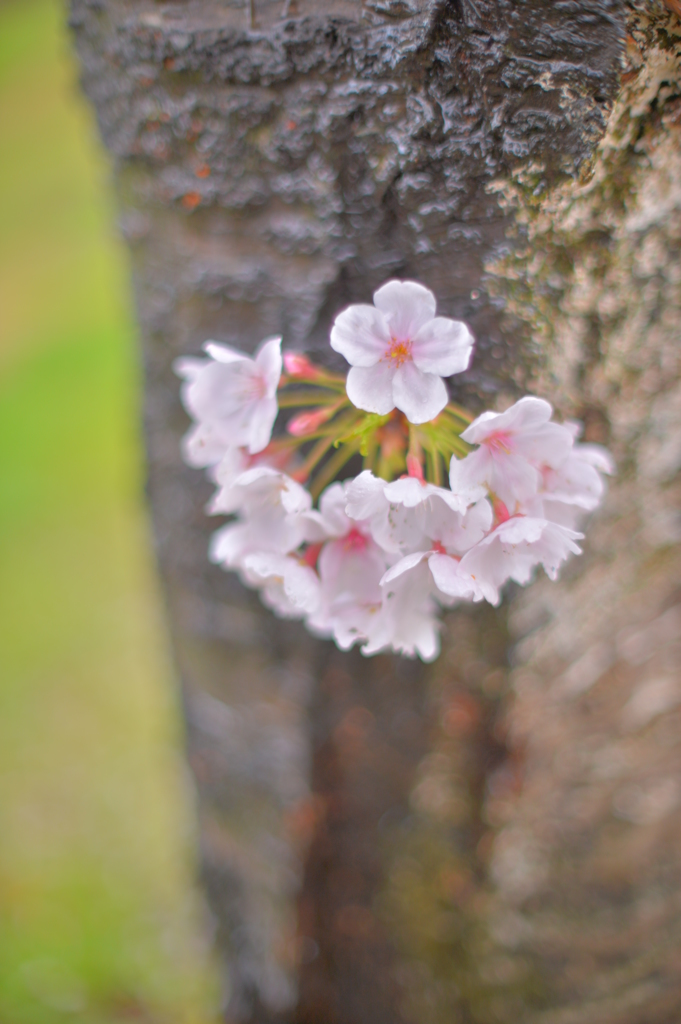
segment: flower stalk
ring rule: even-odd
[[[460,437],[474,417],[455,403],[449,403],[431,423],[413,424],[397,409],[385,415],[366,413],[354,407],[346,395],[338,396],[339,378],[322,370],[305,357],[297,375],[281,376],[278,392],[279,409],[304,410],[288,419],[286,429],[289,434],[286,445],[292,454],[297,451],[304,461],[291,473],[296,480],[306,483],[333,446],[346,451],[346,455],[333,458],[332,466],[336,475],[357,453],[362,457],[362,466],[389,481],[409,473],[409,459],[415,460],[421,466],[424,481],[441,487],[452,457],[464,457],[471,449]],[[310,482],[310,490],[315,496],[321,492],[317,479]],[[319,476],[323,487],[331,478],[326,471]],[[313,441],[318,442],[308,451],[303,450]],[[309,388],[300,387],[309,383]]]

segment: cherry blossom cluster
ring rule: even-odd
[[[213,341],[204,346],[206,358],[177,360],[184,404],[194,422],[183,443],[184,458],[191,466],[204,467],[217,487],[207,511],[231,517],[212,537],[210,559],[234,572],[281,618],[302,619],[313,634],[334,639],[342,650],[358,644],[365,656],[388,650],[429,661],[439,654],[440,610],[464,601],[499,603],[505,582],[528,583],[540,565],[552,580],[567,557],[580,553],[580,520],[601,502],[604,475],[614,471],[609,453],[599,446],[577,443],[579,424],[554,422],[549,402],[526,396],[501,413],[488,411],[475,418],[450,401],[444,379],[468,368],[474,338],[464,323],[437,315],[434,294],[416,282],[391,280],[375,293],[373,305],[353,305],[336,316],[329,343],[351,366],[346,378],[315,365],[302,353],[281,351],[281,337],[265,340],[254,357]],[[272,435],[278,417],[284,429]]]

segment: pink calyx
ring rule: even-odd
[[[366,549],[369,542],[368,538],[357,529],[353,527],[342,539],[343,547],[345,551],[360,552]]]
[[[497,525],[504,523],[510,519],[511,515],[505,503],[495,495],[491,494],[492,505]]]
[[[445,548],[441,542],[436,540],[433,543],[429,554],[438,554],[443,555],[452,560],[458,563],[461,561],[461,557],[452,553]]]
[[[316,543],[308,546],[304,552],[301,561],[306,565],[315,570],[317,564],[318,558],[324,543]]]

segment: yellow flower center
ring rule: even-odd
[[[408,341],[397,341],[393,338],[390,348],[385,353],[386,357],[394,361],[395,365],[399,367],[406,361],[411,359],[412,344]]]

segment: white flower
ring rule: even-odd
[[[203,346],[210,360],[182,359],[175,362],[176,372],[186,379],[182,389],[183,404],[198,424],[188,434],[184,444],[185,459],[192,465],[209,465],[217,463],[229,447],[245,447],[253,454],[265,448],[269,442],[278,410],[276,394],[282,368],[281,338],[273,338],[262,343],[254,359],[227,346],[209,342]]]
[[[316,572],[301,559],[294,557],[262,552],[245,556],[242,565],[242,576],[249,585],[260,589],[262,601],[282,618],[302,618],[317,611],[320,601],[320,583]]]
[[[427,535],[425,546],[420,550],[409,553],[387,571],[381,581],[382,586],[393,585],[400,576],[405,580],[429,570],[431,591],[445,603],[451,603],[451,599],[482,600],[483,593],[473,577],[461,568],[461,555],[480,542],[491,528],[493,517],[492,509],[487,499],[481,499],[463,514],[453,511],[450,507],[439,501],[426,511],[424,531]]]
[[[344,482],[336,482],[327,487],[320,497],[319,508],[320,524],[324,532],[325,539],[342,537],[357,527],[357,520],[364,518],[359,516],[349,517],[346,511],[348,500],[347,494],[348,488],[354,481],[346,481]]]
[[[384,514],[389,506],[389,502],[385,496],[386,481],[376,476],[369,470],[364,470],[355,478],[347,482],[345,492],[346,498],[345,513],[354,520],[365,520],[369,521]]]
[[[373,538],[384,550],[394,553],[409,551],[423,544],[422,524],[414,510],[398,500],[391,502],[386,492],[390,485],[385,480],[375,477],[371,471],[365,470],[355,479],[348,483],[346,491],[347,497],[346,511],[351,518],[366,523],[366,528]]]
[[[214,512],[229,513],[244,510],[253,515],[265,515],[287,513],[299,513],[308,511],[312,505],[311,495],[304,487],[285,473],[270,466],[258,465],[245,470],[230,481],[226,481],[220,493],[221,498],[219,506],[215,508]]]
[[[369,655],[385,650],[392,650],[408,657],[418,656],[427,663],[438,656],[440,648],[439,632],[441,625],[437,617],[438,608],[432,593],[432,581],[426,567],[422,565],[407,576],[395,577],[382,585],[382,600],[380,609],[367,623],[367,639],[361,649],[363,654]]]
[[[322,548],[318,562],[318,569],[321,585],[321,602],[319,611],[307,621],[312,631],[325,635],[332,635],[340,648],[346,650],[358,641],[365,640],[373,618],[380,610],[383,597],[379,582],[387,566],[386,555],[371,538],[354,528],[343,537],[330,541]]]
[[[332,348],[342,354],[351,365],[347,380],[347,394],[355,406],[370,412],[386,414],[397,406],[413,424],[426,422],[436,417],[449,401],[443,378],[464,371],[469,364],[473,342],[472,335],[464,323],[435,315],[436,303],[433,293],[416,282],[393,280],[382,286],[374,295],[374,305],[353,305],[339,314],[334,323],[330,338]]]
[[[229,568],[241,568],[247,555],[266,552],[284,555],[294,550],[311,537],[312,528],[308,518],[312,502],[308,491],[285,474],[266,466],[259,466],[248,470],[237,477],[232,486],[221,491],[222,504],[219,511],[240,513],[241,518],[217,531],[211,539],[210,557],[212,561],[222,564]]]
[[[461,491],[455,492],[421,480],[413,476],[404,476],[392,482],[385,485],[385,494],[391,504],[401,504],[408,508],[419,509],[424,515],[431,510],[442,510],[443,505],[455,512],[463,512],[471,503],[484,495],[483,487],[477,487],[467,492]]]
[[[372,536],[387,552],[402,553],[423,548],[434,535],[434,524],[437,523],[436,535],[445,529],[445,522],[452,529],[458,529],[463,520],[460,513],[485,494],[484,488],[478,486],[468,491],[455,492],[420,480],[414,477],[404,477],[389,483],[375,476],[367,469],[347,486],[347,512],[354,519],[366,520]]]
[[[580,444],[575,446],[566,459],[555,468],[545,466],[542,471],[541,496],[570,505],[576,505],[585,510],[593,510],[599,505],[604,490],[604,484],[600,474],[604,473],[609,475],[614,472],[614,464],[608,452],[599,445]]]
[[[461,558],[441,551],[431,552],[428,558],[428,565],[435,585],[438,598],[442,603],[452,605],[464,600],[478,602],[484,599],[484,592],[475,578],[461,566]]]
[[[505,521],[467,552],[461,559],[460,572],[473,579],[487,601],[494,605],[500,602],[499,588],[510,578],[522,585],[528,583],[536,564],[542,564],[550,579],[556,579],[560,565],[571,553],[578,554],[582,551],[575,542],[584,535],[562,525],[537,516],[516,516]]]
[[[481,446],[461,460],[452,459],[450,473],[451,490],[468,489],[476,484],[483,485],[507,506],[509,512],[514,513],[518,505],[537,494],[541,481],[540,469],[545,468],[557,468],[568,456],[573,444],[574,430],[551,422],[552,408],[548,402],[534,397],[524,397],[503,413],[484,412],[460,435],[466,442]]]
[[[225,454],[225,445],[219,433],[210,425],[204,422],[196,424],[188,430],[181,442],[181,448],[184,461],[190,466],[198,468],[203,467],[209,467],[218,463]]]
[[[371,655],[387,649],[412,657],[417,654],[425,661],[433,660],[439,651],[439,623],[436,617],[437,607],[431,596],[429,582],[425,576],[410,579],[406,587],[401,579],[389,587],[381,587],[380,582],[387,564],[386,554],[368,537],[355,529],[344,537],[327,543],[320,554],[319,565],[321,588],[320,609],[308,619],[307,624],[312,631],[324,636],[332,636],[339,647],[345,651],[359,641],[363,655]]]
[[[319,609],[307,620],[308,627],[317,634],[333,637],[340,648],[347,649],[357,642],[365,640],[373,619],[381,610],[382,594],[379,582],[388,564],[388,556],[371,537],[365,521],[352,519],[346,513],[348,483],[334,483],[320,497],[320,522],[328,540],[321,549],[317,565],[321,587],[321,599]]]
[[[238,478],[251,467],[251,459],[243,448],[227,448],[223,453],[220,461],[208,468],[208,473],[218,488],[208,504],[206,511],[211,515],[234,512],[238,507],[242,491],[233,493],[232,488]]]

